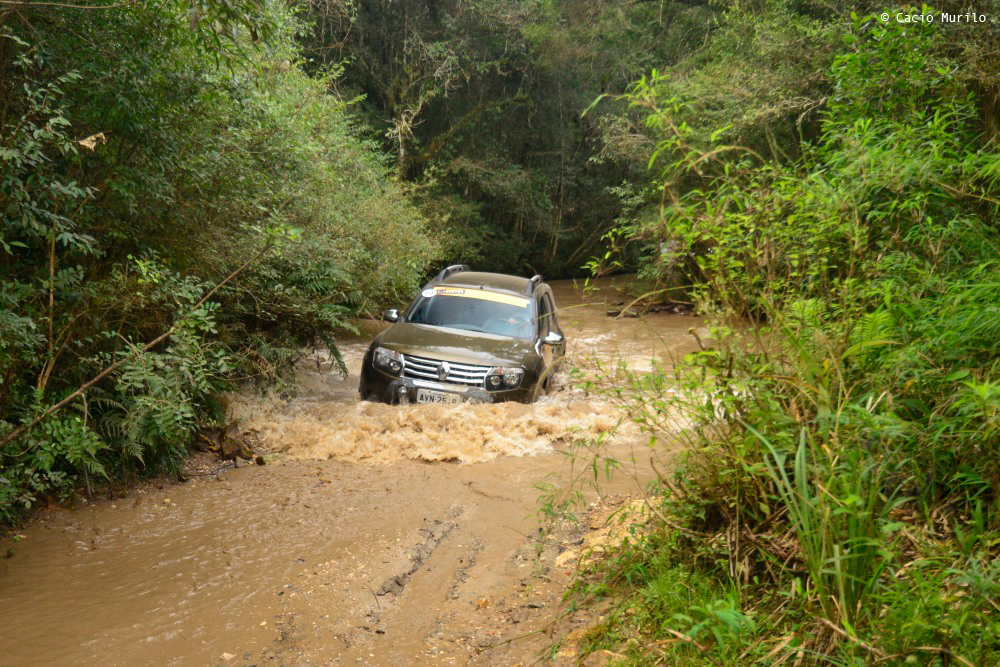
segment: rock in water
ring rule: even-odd
[[[235,420],[224,428],[212,427],[201,428],[198,432],[193,447],[202,451],[217,452],[221,460],[230,460],[236,462],[239,457],[245,460],[254,460],[254,453],[246,435],[241,432]]]

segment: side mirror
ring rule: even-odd
[[[382,315],[382,320],[390,322],[397,322],[400,318],[400,314],[398,309],[392,308],[384,311]]]
[[[565,338],[560,334],[554,331],[550,331],[542,340],[542,343],[546,345],[550,345],[554,346],[562,344]]]

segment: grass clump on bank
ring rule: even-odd
[[[681,465],[658,489],[662,521],[579,586],[583,595],[613,598],[613,610],[600,628],[588,635],[588,649],[611,648],[628,664],[997,664],[1000,660],[1000,300],[1000,246],[995,145],[982,134],[976,100],[954,76],[958,66],[938,46],[933,28],[855,17],[830,68],[831,87],[818,133],[798,159],[764,159],[759,153],[723,144],[725,130],[707,140],[685,123],[687,104],[666,74],[638,83],[628,100],[648,113],[648,125],[661,134],[655,158],[665,189],[663,215],[655,224],[629,233],[658,243],[646,273],[663,281],[684,279],[713,323],[712,340],[673,371],[675,388],[635,376],[630,388],[608,393],[657,440],[680,437],[688,447]],[[679,412],[688,424],[678,436],[673,425]]]

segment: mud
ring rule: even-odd
[[[361,336],[341,344],[351,373],[342,379],[319,354],[299,370],[297,397],[290,400],[233,398],[233,412],[280,456],[275,464],[232,469],[179,485],[163,482],[122,498],[42,510],[17,543],[6,540],[0,547],[14,554],[0,563],[0,664],[188,665],[465,664],[511,665],[530,661],[546,644],[554,603],[570,569],[551,567],[557,553],[538,547],[538,482],[563,480],[579,473],[565,454],[573,441],[609,432],[620,417],[580,389],[564,388],[535,405],[393,407],[358,403],[355,393],[360,356],[376,322]],[[560,283],[555,294],[574,360],[621,358],[639,370],[692,347],[687,328],[700,325],[696,318],[664,314],[615,321],[604,314],[617,295],[610,284],[586,298],[570,283]],[[644,446],[626,433],[612,445],[621,461],[635,460],[630,472],[605,486],[605,492],[633,489],[646,478]]]

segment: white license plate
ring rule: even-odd
[[[420,403],[446,404],[457,403],[461,401],[461,396],[457,394],[445,392],[429,390],[418,388],[417,393],[417,402]]]

